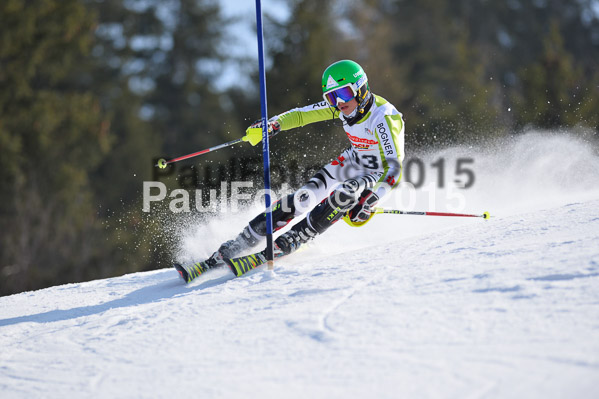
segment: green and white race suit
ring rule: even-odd
[[[404,158],[404,125],[402,114],[391,104],[380,96],[374,95],[374,102],[364,117],[353,125],[347,124],[343,115],[339,113],[339,118],[344,122],[343,127],[352,146],[341,153],[337,158],[317,172],[297,193],[308,191],[313,200],[320,201],[328,196],[335,188],[339,184],[349,179],[353,179],[363,176],[370,176],[375,179],[375,184],[372,189],[380,199],[399,183],[402,173],[402,162]],[[276,119],[280,125],[280,129],[284,131],[322,121],[331,120],[334,109],[324,102],[290,110],[271,119]],[[307,209],[296,201],[296,216]]]

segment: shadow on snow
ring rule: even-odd
[[[69,320],[99,314],[108,310],[117,308],[121,308],[156,302],[181,295],[185,295],[191,292],[204,290],[222,284],[235,277],[231,273],[212,279],[204,281],[196,285],[192,284],[187,286],[177,277],[175,281],[176,272],[172,269],[162,273],[150,276],[160,281],[156,284],[140,288],[125,295],[124,297],[100,304],[67,309],[54,310],[36,314],[4,319],[0,320],[0,327],[22,323],[30,322],[43,323],[48,323]]]

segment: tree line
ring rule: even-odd
[[[257,60],[231,56],[227,51],[229,17],[224,16],[217,0],[4,0],[0,5],[0,248],[0,295],[168,266],[174,234],[165,230],[160,208],[148,215],[141,211],[142,181],[153,179],[156,157],[184,154],[240,137],[248,125],[260,116]],[[324,68],[338,59],[354,59],[366,69],[372,90],[391,101],[406,118],[406,147],[411,150],[492,140],[534,128],[551,129],[574,128],[596,145],[599,126],[599,24],[596,1],[520,0],[493,2],[482,0],[289,0],[289,17],[282,21],[266,14],[265,35],[268,56],[267,85],[270,115],[322,100],[319,81]],[[278,135],[272,142],[273,163],[280,168],[289,162],[313,164],[327,162],[346,146],[342,129],[333,121]],[[187,166],[192,170],[217,169],[231,158],[256,157],[255,149],[242,146],[221,150]],[[240,84],[220,89],[215,82],[224,63],[236,63],[246,75]],[[177,174],[162,179],[170,188],[177,185]]]

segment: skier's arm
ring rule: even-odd
[[[332,119],[335,116],[333,107],[329,107],[327,103],[323,102],[299,108],[293,109],[276,116],[270,118],[268,124],[269,138],[281,131],[288,130],[298,127],[304,126],[313,123]],[[257,121],[246,130],[246,134],[242,140],[249,142],[253,145],[257,145],[262,139],[262,134],[260,130],[262,129],[262,121]]]
[[[293,109],[279,115],[274,118],[279,122],[282,131],[304,126],[312,123],[334,119],[334,108],[330,107],[325,101],[300,108]]]
[[[375,186],[372,191],[376,193],[380,199],[399,183],[402,173],[402,163],[404,156],[404,124],[402,115],[396,111],[390,115],[381,116],[376,122],[376,133],[378,137],[380,152],[384,170],[383,174]]]

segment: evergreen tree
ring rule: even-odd
[[[8,293],[33,288],[56,281],[67,281],[83,277],[87,265],[100,255],[102,248],[94,239],[99,228],[95,213],[88,172],[96,167],[108,150],[110,141],[109,123],[101,111],[98,100],[93,94],[72,83],[79,74],[78,65],[87,54],[92,40],[92,18],[80,1],[72,0],[23,2],[16,0],[6,0],[0,6],[0,66],[0,84],[3,89],[0,95],[0,140],[3,150],[0,167],[9,172],[1,181],[4,197],[0,205],[0,240],[3,244],[0,259],[0,293]]]
[[[233,130],[238,131],[223,108],[221,95],[213,83],[217,75],[222,58],[219,48],[222,43],[222,27],[225,22],[220,13],[220,9],[217,3],[203,0],[180,0],[170,3],[169,16],[162,19],[162,35],[168,39],[168,45],[163,46],[160,58],[154,52],[150,60],[146,61],[147,75],[152,83],[144,98],[144,105],[152,112],[148,119],[155,124],[164,138],[165,150],[170,153],[183,153],[191,149],[218,144],[229,138],[227,132]],[[152,2],[157,9],[162,6],[160,1]]]
[[[595,11],[597,1],[589,0],[566,2],[557,0],[537,1],[514,0],[507,2],[498,2],[458,0],[448,9],[449,17],[471,30],[469,44],[481,57],[487,75],[492,78],[497,92],[494,102],[499,105],[502,115],[501,121],[511,130],[520,128],[525,125],[534,125],[547,127],[572,126],[584,122],[585,126],[595,127],[594,119],[586,110],[596,103],[599,95],[592,84],[597,79],[596,66],[599,61],[599,20]],[[547,90],[555,93],[556,85],[570,85],[569,95],[576,100],[559,115],[538,117],[548,106],[548,95],[540,85],[548,84]],[[563,87],[560,96],[565,101]],[[551,112],[558,111],[554,105]],[[536,94],[534,98],[530,89]],[[564,80],[558,84],[556,80]],[[535,113],[534,108],[540,109]]]
[[[358,46],[373,82],[373,88],[380,87],[388,92],[387,96],[406,117],[406,141],[411,148],[435,145],[447,145],[487,135],[489,126],[497,117],[498,111],[493,99],[496,94],[494,87],[485,73],[483,61],[469,44],[470,34],[468,27],[446,17],[451,14],[452,3],[437,0],[415,1],[409,0],[392,2],[380,1],[361,1],[349,15],[352,27],[356,27],[360,33]]]
[[[516,101],[520,125],[530,124],[546,129],[580,125],[596,128],[599,124],[599,117],[596,110],[599,105],[599,96],[596,90],[597,74],[593,77],[595,84],[585,81],[582,65],[576,65],[574,57],[564,47],[564,39],[560,31],[558,22],[554,21],[549,32],[543,40],[544,50],[536,62],[522,68],[520,75],[522,83],[521,94]]]
[[[176,165],[178,173],[164,177],[154,166],[158,157],[180,155],[228,140],[227,131],[235,131],[239,135],[239,129],[234,129],[235,121],[231,121],[221,102],[221,97],[212,84],[222,57],[219,51],[223,23],[217,3],[203,0],[145,1],[131,1],[107,0],[103,2],[88,1],[88,6],[97,13],[99,23],[95,33],[97,41],[93,51],[96,81],[104,106],[110,111],[115,139],[114,149],[95,175],[95,186],[102,203],[102,213],[106,218],[106,232],[113,247],[110,258],[115,270],[131,271],[162,266],[168,261],[169,249],[164,245],[173,239],[171,234],[164,233],[164,227],[157,229],[156,218],[162,216],[155,213],[148,215],[141,212],[142,181],[159,179],[170,189],[179,188],[182,180],[187,186],[203,182],[195,180],[195,175],[203,177],[206,168],[192,169],[195,160]],[[215,159],[225,160],[228,152],[224,150],[200,161],[203,165]],[[155,255],[166,252],[159,262]]]

